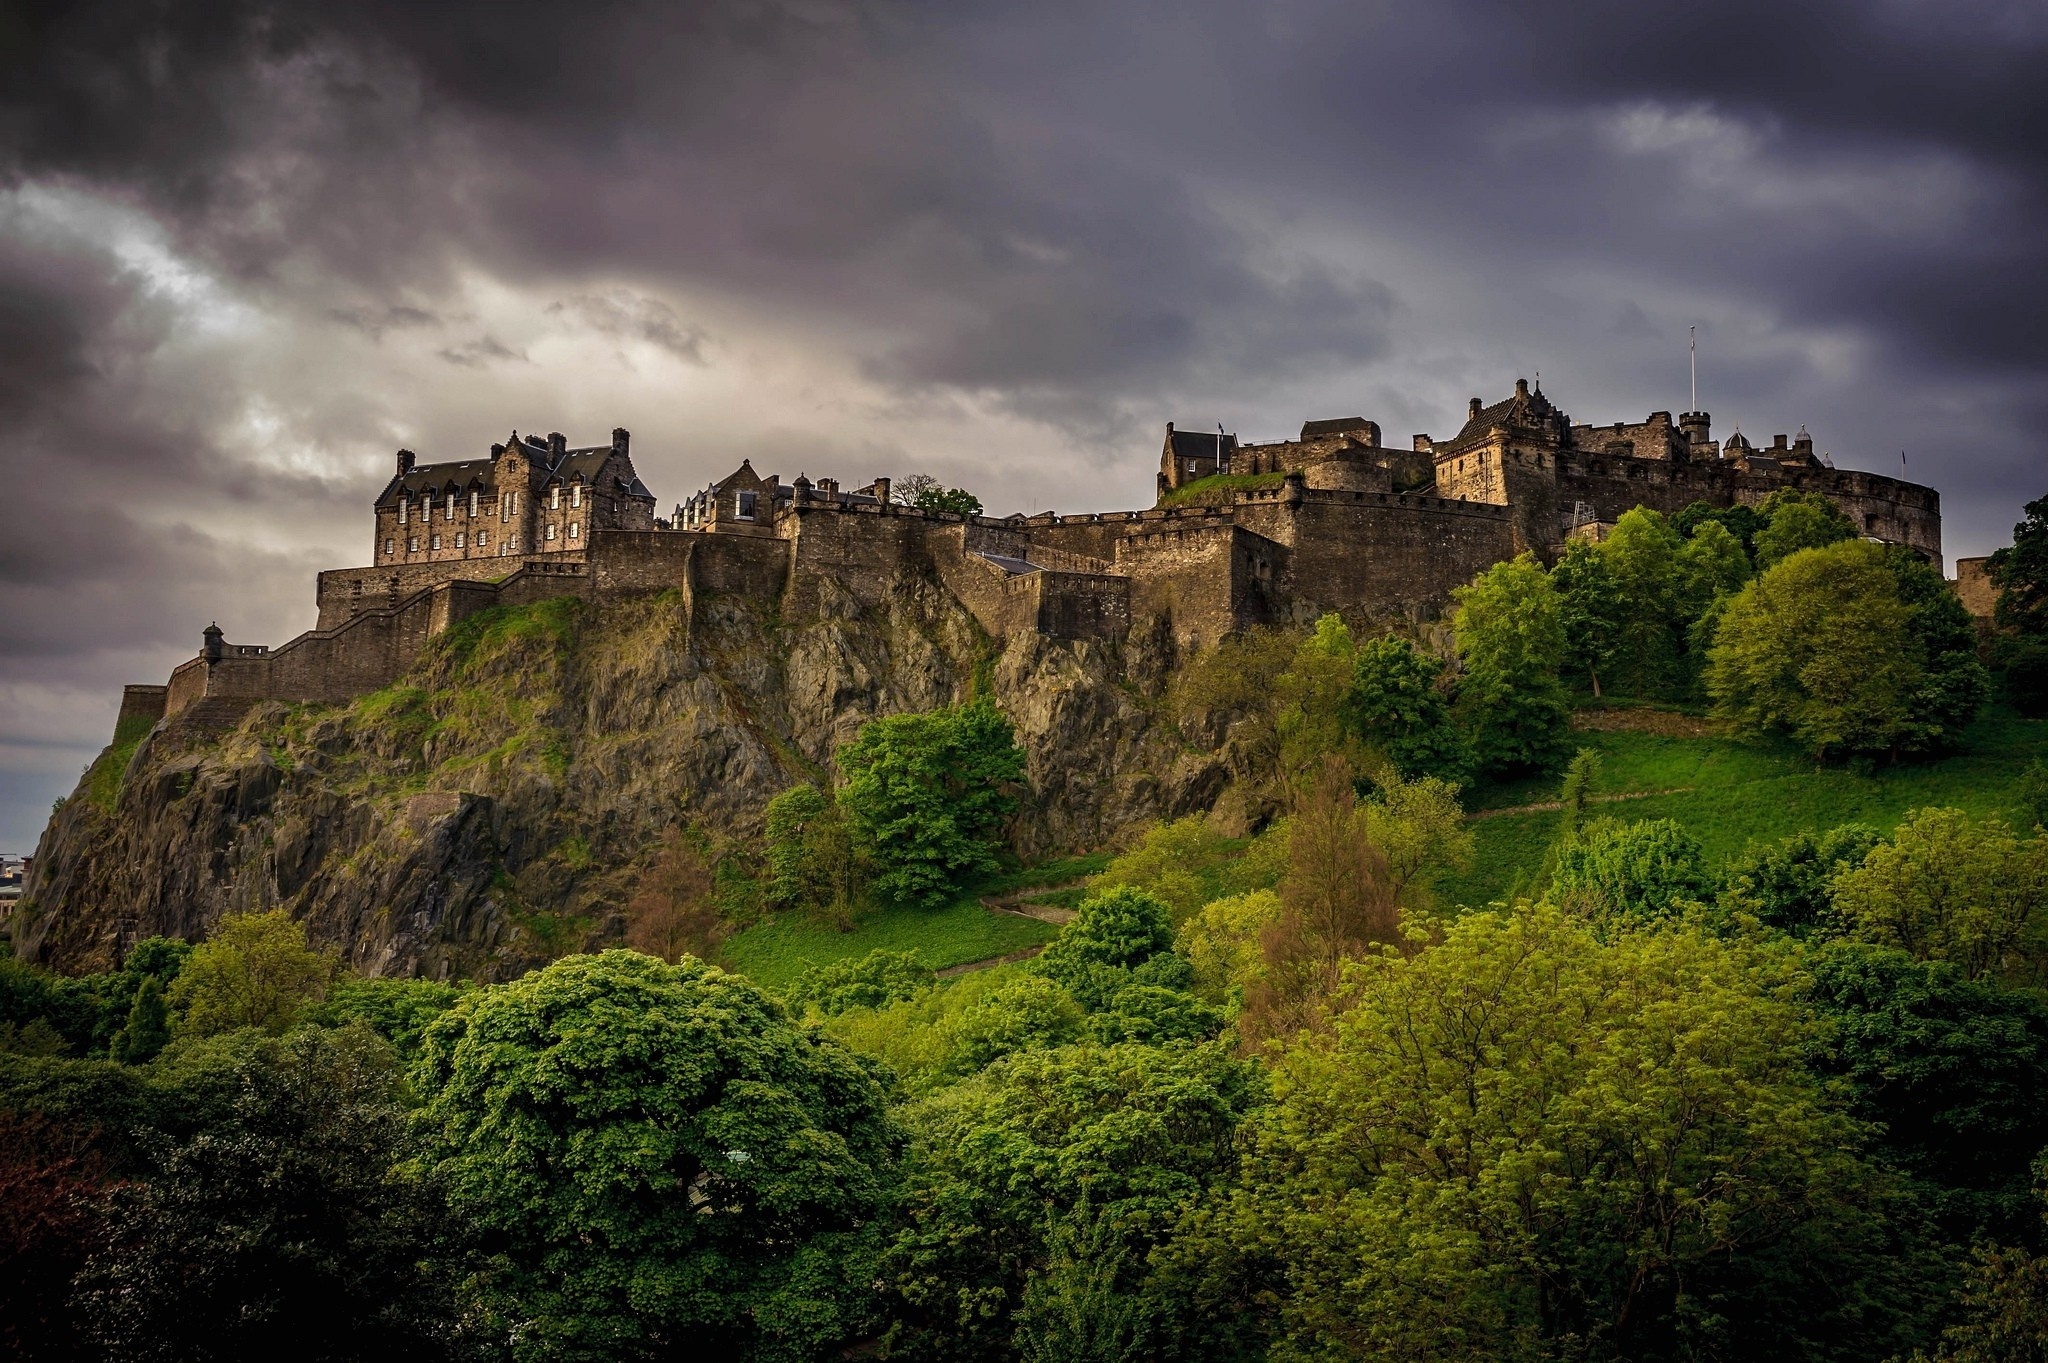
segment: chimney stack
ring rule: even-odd
[[[552,458],[558,462],[566,454],[566,436],[559,432],[551,432],[547,438],[549,452]]]
[[[1482,409],[1483,404],[1481,399],[1475,396],[1469,399],[1468,416],[1468,421],[1473,421],[1477,419]]]
[[[417,457],[413,451],[402,449],[396,453],[396,467],[398,476],[403,476],[415,469]]]
[[[628,454],[630,436],[628,431],[623,427],[612,429],[612,448],[615,453],[623,456]]]
[[[890,504],[892,480],[888,477],[878,477],[874,483],[874,493],[879,503],[885,508]]]

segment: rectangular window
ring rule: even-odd
[[[394,554],[394,539],[387,538],[384,542],[384,554],[389,555]]]
[[[419,548],[419,541],[418,537],[412,537],[408,539],[408,552],[418,552]]]
[[[489,541],[489,533],[486,529],[476,532],[475,542],[478,547],[483,547],[488,545]]]
[[[454,544],[455,549],[462,549],[466,547],[465,540],[465,533],[459,532],[455,535]]]
[[[451,491],[446,495],[445,510],[445,520],[452,521],[456,518],[457,498],[455,492]]]
[[[736,514],[739,519],[754,519],[757,500],[757,494],[750,491],[740,491],[737,495],[737,507]]]
[[[550,487],[550,510],[559,509],[560,505],[560,485],[557,484]]]
[[[551,541],[555,539],[557,526],[550,524],[545,528],[545,539]]]
[[[508,553],[517,553],[519,548],[519,541],[516,534],[508,538],[504,549]]]
[[[473,519],[478,516],[480,501],[480,491],[472,490],[469,495],[468,516]]]
[[[441,547],[441,536],[437,534],[430,537],[430,542],[429,547],[431,551],[438,551]]]
[[[580,482],[572,486],[571,493],[571,504],[572,508],[580,508],[582,504],[581,494],[582,490],[582,486]]]
[[[572,540],[579,538],[579,523],[572,521],[568,524],[567,537]]]

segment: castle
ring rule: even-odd
[[[1706,412],[1653,412],[1640,424],[1576,425],[1541,392],[1518,380],[1511,396],[1489,405],[1472,398],[1463,427],[1446,441],[1416,434],[1407,448],[1385,447],[1378,424],[1360,417],[1306,423],[1295,441],[1244,444],[1234,436],[1165,429],[1153,509],[1115,513],[970,516],[903,505],[886,477],[848,491],[832,478],[761,476],[748,462],[660,518],[630,459],[628,432],[615,429],[610,445],[570,448],[562,435],[513,437],[483,459],[428,465],[400,450],[395,475],[375,500],[371,565],[319,574],[317,627],[276,648],[229,643],[215,626],[164,686],[128,686],[120,719],[227,723],[258,700],[343,702],[396,680],[432,636],[480,609],[553,597],[677,592],[687,616],[706,595],[739,594],[774,603],[785,620],[881,605],[908,573],[935,578],[999,641],[1025,634],[1115,642],[1137,629],[1165,632],[1181,647],[1203,647],[1234,631],[1337,611],[1361,626],[1431,619],[1475,573],[1525,550],[1553,559],[1570,536],[1600,537],[1630,507],[1755,504],[1780,487],[1824,493],[1867,535],[1941,560],[1939,494],[1905,480],[1834,468],[1803,432],[1758,449],[1737,433],[1716,445]]]

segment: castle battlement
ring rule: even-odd
[[[571,448],[562,435],[512,437],[484,458],[424,466],[407,450],[373,503],[373,562],[318,574],[316,627],[281,645],[228,644],[216,627],[164,685],[128,687],[122,714],[223,723],[260,700],[342,702],[395,681],[433,637],[478,610],[565,595],[602,597],[676,591],[687,621],[706,596],[737,595],[772,602],[787,621],[845,606],[880,607],[912,575],[938,581],[999,641],[1025,634],[1116,643],[1140,626],[1196,648],[1255,625],[1308,620],[1333,609],[1361,627],[1434,618],[1475,574],[1526,549],[1554,557],[1568,536],[1611,523],[1637,504],[1672,513],[1692,503],[1755,504],[1782,488],[1824,493],[1871,538],[1908,545],[1940,564],[1940,501],[1934,489],[1883,475],[1836,468],[1803,431],[1758,449],[1737,432],[1716,445],[1707,413],[1652,412],[1642,423],[1578,424],[1520,380],[1510,397],[1489,405],[1474,397],[1458,434],[1441,442],[1418,434],[1406,450],[1385,447],[1378,423],[1357,417],[1305,423],[1297,440],[1245,444],[1231,434],[1166,430],[1157,482],[1161,498],[1224,474],[1200,502],[1122,511],[999,517],[920,509],[900,501],[887,477],[848,491],[834,478],[761,476],[748,461],[657,519],[621,428],[608,444]]]

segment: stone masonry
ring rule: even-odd
[[[1116,642],[1140,628],[1196,649],[1246,627],[1308,620],[1334,609],[1362,628],[1430,620],[1475,573],[1527,549],[1552,558],[1571,534],[1597,533],[1636,504],[1671,513],[1690,503],[1755,504],[1780,487],[1822,492],[1872,538],[1908,545],[1940,565],[1940,497],[1930,487],[1834,467],[1803,432],[1759,450],[1737,433],[1716,446],[1704,412],[1603,427],[1578,424],[1520,380],[1511,397],[1487,406],[1475,397],[1457,436],[1388,450],[1376,423],[1359,417],[1306,423],[1298,440],[1259,444],[1168,427],[1157,480],[1161,504],[1143,511],[997,518],[918,510],[897,500],[887,477],[848,491],[832,478],[762,476],[747,462],[658,519],[618,429],[608,445],[570,448],[562,435],[513,437],[482,459],[424,466],[401,450],[395,475],[375,500],[372,564],[320,574],[317,627],[276,648],[230,643],[209,627],[200,654],[175,669],[166,687],[129,687],[121,714],[223,724],[259,700],[342,702],[395,681],[430,638],[479,609],[556,597],[676,592],[688,619],[705,595],[736,594],[772,600],[786,619],[881,604],[909,573],[937,579],[1000,641],[1025,633]]]

